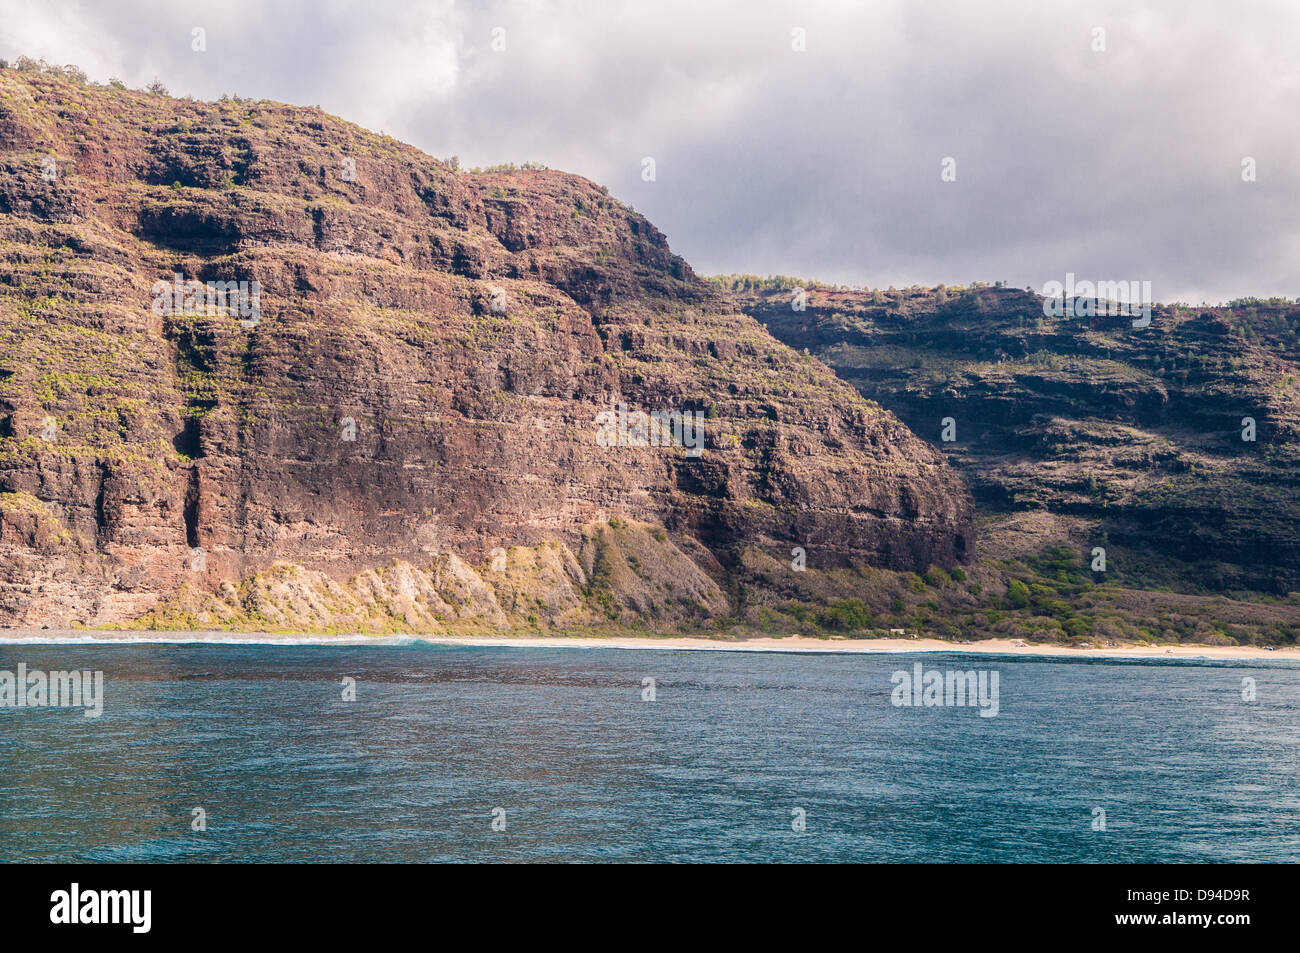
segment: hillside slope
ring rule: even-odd
[[[1231,308],[1156,307],[1149,327],[1135,328],[1127,316],[1047,317],[1038,294],[999,287],[874,292],[815,287],[804,292],[804,310],[795,310],[788,282],[730,282],[737,306],[761,320],[780,340],[818,356],[864,394],[900,416],[913,430],[942,450],[970,482],[977,501],[982,552],[992,557],[1017,558],[1068,546],[1091,567],[1093,547],[1107,549],[1106,579],[1137,587],[1167,587],[1197,593],[1253,590],[1282,595],[1300,589],[1300,305],[1254,302]],[[952,418],[954,440],[943,441],[943,418]]]
[[[543,170],[466,175],[414,149],[314,110],[238,99],[204,103],[78,83],[33,71],[0,70],[0,625],[196,624],[434,630],[466,619],[484,624],[626,622],[673,624],[742,618],[752,589],[737,576],[751,550],[788,562],[793,546],[805,547],[810,570],[863,565],[917,571],[970,558],[974,548],[971,496],[941,454],[812,359],[779,343],[674,255],[653,225],[581,177]],[[703,446],[603,446],[600,414],[626,411],[699,413]],[[186,282],[244,283],[245,298],[196,299]]]

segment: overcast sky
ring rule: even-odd
[[[1038,288],[1052,279],[1150,280],[1156,300],[1216,301],[1249,294],[1300,297],[1300,4],[1294,0],[1066,2],[1059,0],[889,0],[787,3],[752,0],[616,0],[454,3],[447,0],[223,0],[213,3],[166,0],[0,0],[0,57],[30,56],[78,65],[100,83],[115,75],[136,88],[158,77],[172,92],[210,100],[226,93],[315,106],[466,165],[532,160],[588,176],[650,217],[698,272],[780,273],[877,287],[995,280]],[[944,158],[955,159],[955,182],[940,179]],[[1256,181],[1243,182],[1244,158],[1255,159]],[[655,159],[655,181],[643,181],[643,158]],[[206,31],[206,52],[191,49],[197,27]]]

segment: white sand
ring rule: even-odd
[[[779,638],[718,639],[697,637],[629,636],[588,637],[580,636],[426,636],[305,635],[211,631],[172,631],[30,630],[0,630],[0,645],[33,644],[232,644],[377,645],[407,642],[413,638],[436,644],[515,647],[556,647],[844,653],[953,652],[981,654],[991,653],[1032,656],[1263,659],[1300,659],[1300,648],[1286,647],[1270,651],[1258,647],[1193,645],[1145,646],[1122,644],[1111,647],[1074,648],[1059,645],[1026,643],[1009,639],[994,639],[964,644],[926,638],[849,639],[794,636]]]

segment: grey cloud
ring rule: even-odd
[[[1034,287],[1064,275],[1148,279],[1160,300],[1218,300],[1246,294],[1298,296],[1296,195],[1300,177],[1293,122],[1300,105],[1300,67],[1290,45],[1300,13],[1288,0],[1263,0],[1240,10],[1204,0],[1057,5],[1038,2],[712,3],[555,2],[458,4],[447,2],[44,3],[0,0],[0,55],[27,54],[80,65],[101,82],[113,73],[138,86],[157,76],[173,91],[211,99],[225,92],[313,105],[471,165],[532,159],[590,176],[649,216],[698,270],[796,274],[855,284],[894,285],[1000,279]],[[1242,157],[1258,160],[1258,182],[1241,182]],[[957,159],[957,182],[940,182],[940,160]],[[207,53],[189,49],[195,25],[208,31]],[[655,156],[658,181],[642,182],[640,160]],[[807,52],[791,50],[791,29],[807,30]],[[1089,49],[1095,26],[1106,29],[1106,53]],[[506,28],[506,51],[489,48],[495,26]]]

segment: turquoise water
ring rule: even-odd
[[[418,643],[380,646],[0,646],[0,668],[103,670],[105,713],[93,720],[72,709],[0,708],[0,859],[8,861],[968,861],[1146,862],[1293,861],[1300,857],[1300,668],[1290,663],[1163,660],[1038,659],[948,654],[849,655],[596,649],[448,647]],[[919,661],[928,669],[997,671],[1000,697],[996,718],[969,707],[895,707],[890,675]],[[357,679],[356,701],[341,699],[343,676]],[[195,806],[206,811],[207,832],[190,830]],[[1242,701],[1244,677],[1256,680],[1256,701]],[[644,678],[655,678],[657,700],[642,701]],[[493,830],[493,810],[504,808],[505,830]],[[1106,830],[1095,830],[1094,808],[1105,810]],[[807,829],[793,830],[799,808]]]

